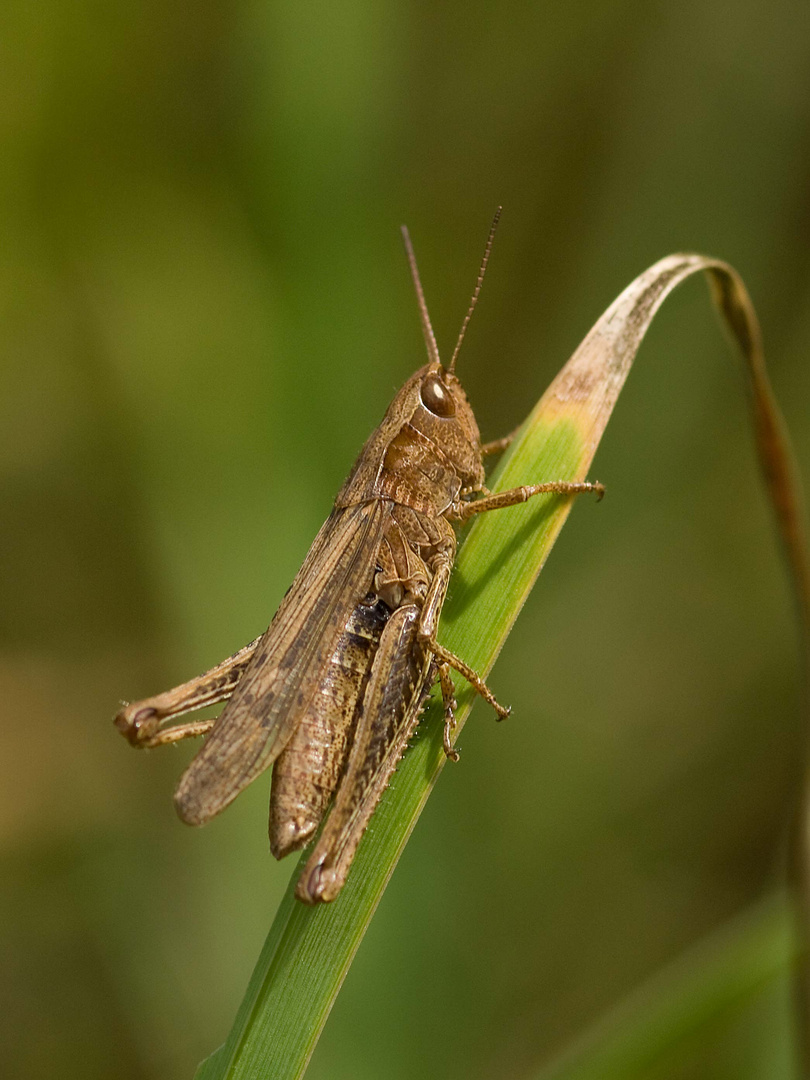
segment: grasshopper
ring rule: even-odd
[[[503,720],[508,714],[476,672],[437,641],[437,629],[457,548],[454,526],[478,514],[519,504],[538,494],[604,493],[600,483],[546,482],[492,494],[485,487],[484,457],[507,448],[514,435],[482,445],[476,420],[455,372],[455,363],[481,288],[501,208],[491,226],[477,281],[449,366],[442,366],[407,228],[402,229],[429,360],[402,387],[365,445],[266,633],[216,667],[167,693],[123,706],[113,721],[133,746],[150,748],[207,733],[207,739],[180,779],[174,798],[180,818],[200,826],[220,812],[265,769],[274,766],[270,811],[270,847],[276,859],[304,846],[317,831],[331,802],[331,810],[297,885],[296,896],[308,905],[334,900],[344,884],[360,839],[417,725],[427,693],[438,677],[444,708],[444,751],[456,761],[453,670],[463,676]],[[218,718],[172,725],[168,722],[204,706],[228,701]]]

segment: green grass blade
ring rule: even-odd
[[[310,909],[294,901],[295,873],[258,961],[228,1041],[198,1069],[197,1080],[291,1080],[302,1075],[341,984],[398,859],[444,763],[440,711],[432,701],[414,744],[410,747],[361,844],[346,886],[335,903]],[[748,363],[757,405],[761,453],[767,461],[772,487],[779,482],[782,532],[797,569],[804,565],[792,474],[778,416],[764,374],[755,315],[737,274],[724,264],[700,256],[678,255],[664,259],[638,278],[602,316],[535,408],[490,485],[495,490],[543,480],[583,480],[639,345],[658,307],[675,286],[695,272],[706,270],[720,284],[716,297]],[[522,506],[481,516],[472,526],[458,558],[440,630],[441,641],[484,675],[490,670],[571,508],[572,500],[543,495]],[[459,687],[459,730],[468,714],[472,696],[468,686]],[[598,512],[589,498],[587,512]]]
[[[441,709],[431,701],[417,737],[402,762],[362,842],[347,883],[336,903],[311,908],[298,903],[293,896],[297,873],[292,878],[258,962],[227,1044],[200,1067],[197,1079],[301,1076],[341,983],[400,854],[443,765]],[[542,561],[546,556],[570,507],[557,497],[539,497],[533,505],[500,515],[505,527],[493,530],[485,517],[475,523],[458,559],[453,594],[443,614],[442,641],[485,672],[491,667]],[[578,474],[584,450],[574,425],[561,419],[555,426],[523,442],[500,476],[500,488],[533,476],[573,477]],[[459,687],[458,723],[463,723],[471,704],[471,692]]]

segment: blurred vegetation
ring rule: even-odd
[[[506,206],[487,283],[458,368],[488,439],[519,422],[596,317],[633,276],[666,252],[693,248],[730,260],[745,277],[763,322],[768,358],[805,475],[810,475],[810,246],[810,9],[798,0],[709,2],[462,5],[142,3],[7,0],[0,15],[0,674],[4,751],[0,759],[0,1039],[9,1076],[162,1080],[185,1077],[225,1036],[290,871],[267,854],[265,778],[205,831],[184,829],[171,810],[171,788],[192,748],[133,754],[109,725],[118,700],[164,689],[227,655],[265,627],[361,444],[424,351],[397,225],[410,224],[440,345],[452,343],[468,300],[493,206]],[[378,911],[311,1062],[310,1077],[531,1077],[642,982],[780,885],[784,828],[799,772],[798,657],[790,603],[752,453],[738,364],[728,358],[699,283],[670,300],[648,337],[593,470],[610,490],[600,507],[579,507],[496,666],[491,683],[514,717],[499,727],[479,704],[464,733],[460,767],[445,771]],[[791,1077],[785,987],[774,984],[710,1016],[683,1046],[633,1077]]]

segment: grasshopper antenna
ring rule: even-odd
[[[490,229],[475,289],[466,315],[464,319],[448,370],[452,373],[469,323],[479,297],[484,277],[492,247],[495,233],[502,211],[502,206],[498,206],[496,210]]]
[[[423,332],[430,361],[441,365],[438,347],[425,300],[415,256],[407,226],[403,225],[401,230],[418,301]]]

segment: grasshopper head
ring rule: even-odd
[[[448,367],[443,367],[430,319],[408,230],[403,225],[402,232],[417,297],[424,336],[430,363],[413,377],[404,389],[405,395],[413,382],[418,383],[418,405],[410,421],[411,425],[433,440],[460,480],[462,489],[479,490],[485,482],[479,430],[474,415],[455,372],[455,364],[472,315],[478,300],[501,211],[499,206],[491,225],[476,285]]]
[[[435,441],[443,456],[450,462],[462,483],[462,487],[476,489],[483,484],[484,476],[479,429],[474,414],[458,377],[439,363],[433,362],[422,369],[418,390],[418,404],[410,423]]]
[[[442,364],[424,296],[413,249],[407,229],[403,226],[402,233],[415,287],[429,362],[408,380],[393,400],[381,424],[369,439],[337,498],[336,505],[344,506],[382,495],[421,511],[441,514],[465,491],[481,491],[485,477],[479,429],[463,388],[455,373],[455,363],[479,295],[500,213],[499,207],[493,220],[474,292],[448,368]]]

